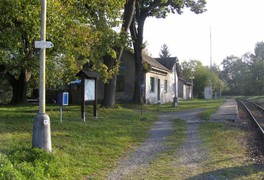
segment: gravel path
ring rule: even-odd
[[[204,151],[203,151],[201,147],[202,141],[198,134],[198,129],[201,122],[202,122],[198,115],[202,110],[203,109],[198,109],[200,110],[196,110],[180,112],[176,117],[182,119],[186,121],[187,129],[187,136],[185,141],[180,150],[177,154],[178,159],[174,162],[174,166],[180,166],[184,167],[184,171],[183,176],[186,176],[183,178],[188,178],[192,176],[192,175],[199,174],[199,171],[201,171],[199,164],[205,159],[206,155]]]
[[[198,117],[198,113],[203,110],[190,110],[192,111],[176,112],[172,112],[161,114],[159,120],[155,123],[150,131],[150,136],[141,146],[137,148],[134,152],[130,153],[125,157],[117,163],[117,168],[112,172],[110,174],[108,178],[109,180],[126,179],[133,179],[133,174],[134,174],[147,167],[150,162],[155,159],[156,156],[167,148],[164,142],[166,142],[167,138],[173,131],[172,124],[170,120],[173,119],[180,118],[187,121],[187,136],[186,141],[183,145],[180,151],[180,155],[181,159],[176,161],[175,165],[180,162],[194,170],[198,164],[203,158],[200,157],[201,152],[200,148],[201,140],[197,136],[197,129],[201,121]]]

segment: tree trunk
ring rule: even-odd
[[[9,82],[12,87],[13,95],[10,103],[13,104],[26,103],[27,101],[26,93],[27,93],[28,82],[31,76],[31,74],[26,70],[22,69],[21,71],[18,79],[15,79],[15,78],[11,73],[7,71],[5,74],[5,76]]]
[[[135,23],[135,19],[133,22],[130,28],[131,35],[133,40],[134,51],[135,65],[135,81],[134,94],[132,100],[134,103],[141,104],[144,102],[143,99],[144,92],[143,94],[141,89],[142,85],[145,85],[145,75],[143,69],[142,47],[143,41],[143,31],[145,20],[146,18],[143,17],[138,19],[137,23],[138,25],[136,29]]]
[[[106,107],[113,107],[115,104],[116,87],[117,75],[113,75],[112,79],[109,80],[104,86],[104,97],[103,102],[101,106]],[[134,14],[135,8],[135,4],[136,0],[128,0],[125,5],[124,9],[125,9],[124,13],[124,17],[122,27],[120,34],[121,36],[122,34],[123,33],[127,33],[131,24]],[[104,58],[104,62],[107,67],[109,67],[113,66],[118,62],[120,62],[122,55],[124,47],[118,47],[116,51],[117,53],[117,60],[114,59],[108,56],[105,56]]]
[[[116,84],[117,76],[115,75],[113,75],[112,79],[109,80],[108,83],[105,83],[104,88],[104,96],[103,101],[101,106],[106,107],[113,107],[115,104]],[[116,63],[114,59],[109,56],[105,56],[104,59],[104,64],[108,66],[106,67],[111,67],[112,65]]]

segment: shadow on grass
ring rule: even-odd
[[[252,165],[248,165],[236,167],[232,167],[220,169],[204,173],[198,175],[187,179],[185,180],[189,180],[208,179],[230,179],[228,178],[235,179],[239,179],[243,177],[246,177],[252,174],[255,174],[260,172],[264,172],[264,166],[259,164],[250,164]]]

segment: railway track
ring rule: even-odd
[[[257,126],[264,138],[264,108],[261,106],[253,102],[246,100],[239,100],[239,103],[240,101],[241,105],[243,105],[254,122]]]

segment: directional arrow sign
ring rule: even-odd
[[[50,48],[54,47],[54,44],[52,42],[48,41],[35,41],[35,48],[42,48],[40,49]]]

